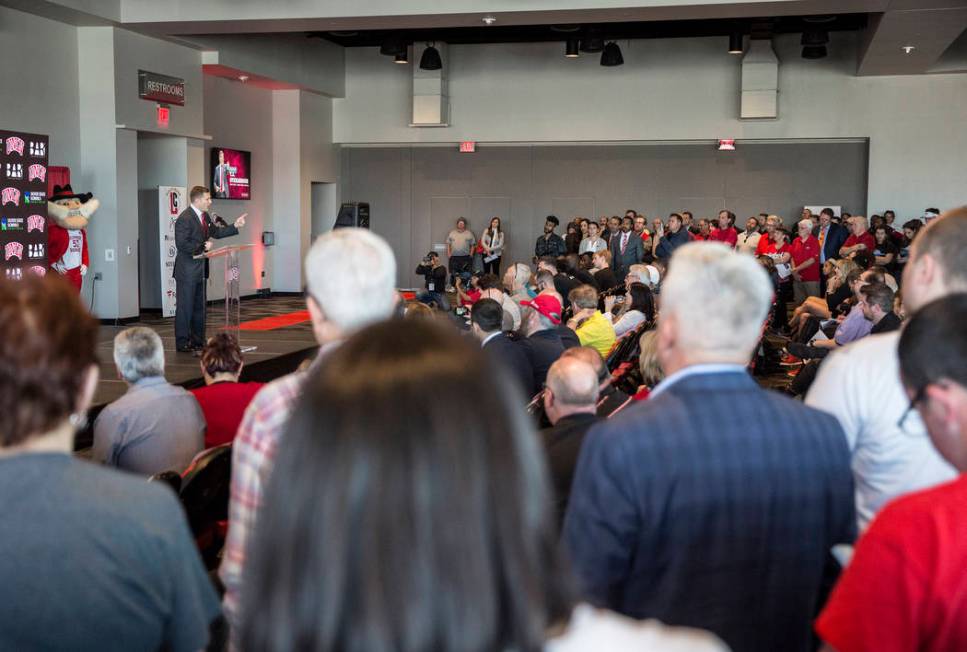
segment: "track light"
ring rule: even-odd
[[[442,62],[439,51],[431,44],[428,44],[421,57],[419,68],[425,70],[440,70],[442,67]]]
[[[394,63],[399,64],[408,64],[408,56],[406,48],[401,52],[397,53],[394,58]]]
[[[743,34],[737,31],[731,33],[729,37],[729,43],[728,54],[743,54]]]
[[[405,50],[405,45],[399,37],[394,36],[390,36],[381,43],[380,50],[380,54],[386,56],[394,56]]]
[[[820,29],[810,29],[803,32],[801,37],[802,53],[802,58],[811,60],[820,59],[826,57],[828,52],[826,45],[829,40],[827,31]]]
[[[579,48],[580,52],[589,53],[594,53],[601,52],[604,48],[604,41],[600,34],[599,28],[594,27],[590,27],[586,29],[580,41]]]
[[[607,43],[604,47],[602,53],[600,63],[601,66],[610,67],[620,66],[624,63],[622,54],[618,45],[613,41]]]
[[[566,42],[566,51],[565,56],[568,58],[575,58],[579,57],[579,42],[576,38],[574,39],[568,39]]]

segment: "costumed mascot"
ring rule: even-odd
[[[87,272],[89,263],[88,245],[85,231],[91,216],[99,206],[99,200],[92,198],[92,193],[82,194],[75,194],[69,184],[55,187],[48,201],[48,251],[51,269],[66,277],[80,292],[83,279]]]

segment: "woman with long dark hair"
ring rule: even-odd
[[[885,224],[881,224],[873,228],[873,233],[876,245],[874,251],[872,252],[875,259],[875,264],[883,267],[886,271],[892,275],[896,273],[898,261],[897,260],[899,250],[891,237]]]
[[[655,315],[655,304],[653,294],[649,287],[640,282],[630,283],[626,294],[622,297],[611,296],[605,297],[605,317],[612,321],[616,337],[620,337],[632,331],[645,322],[653,322]],[[616,304],[620,305],[618,309],[613,309]]]
[[[483,249],[483,273],[495,274],[499,276],[500,264],[505,243],[505,236],[502,230],[500,217],[494,216],[491,220],[488,227],[481,236],[481,245]]]
[[[576,221],[571,221],[566,225],[565,244],[565,249],[567,254],[575,253],[575,254],[579,253],[580,244],[582,239],[580,232],[580,224]]]
[[[369,327],[342,344],[313,372],[283,437],[246,566],[241,627],[236,640],[242,650],[345,652],[554,652],[646,650],[721,650],[720,644],[703,633],[669,630],[654,622],[639,623],[574,602],[570,577],[560,554],[544,455],[510,381],[479,348],[446,327],[420,320],[389,322]]]

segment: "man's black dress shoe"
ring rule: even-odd
[[[193,353],[195,349],[193,347],[187,346],[179,346],[175,348],[177,352],[186,353]]]

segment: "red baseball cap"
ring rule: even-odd
[[[528,301],[522,301],[520,305],[534,308],[537,312],[551,320],[555,324],[561,324],[562,304],[556,297],[546,294],[540,294],[532,300]]]

